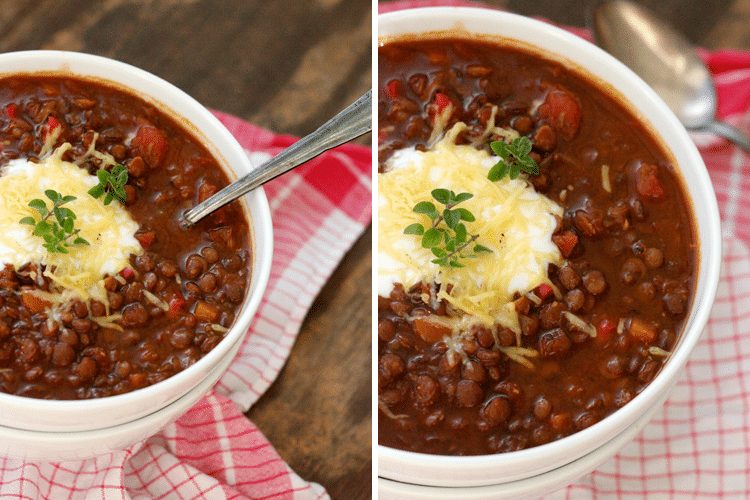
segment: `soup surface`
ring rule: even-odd
[[[379,186],[398,187],[387,176],[404,170],[404,165],[433,165],[432,153],[459,158],[457,151],[466,146],[485,152],[493,141],[511,142],[517,136],[530,138],[532,159],[540,166],[538,175],[522,173],[519,178],[559,209],[544,214],[556,220],[549,234],[530,236],[541,245],[551,240],[556,252],[541,265],[543,276],[510,290],[508,304],[491,304],[489,321],[458,298],[464,283],[451,279],[455,270],[427,262],[420,273],[390,273],[381,262],[391,263],[396,247],[410,248],[404,262],[415,262],[420,239],[412,234],[417,247],[379,240],[378,362],[379,445],[431,454],[474,455],[508,452],[545,444],[589,427],[629,402],[654,379],[679,337],[693,297],[697,252],[691,209],[670,156],[631,112],[591,81],[561,64],[515,48],[503,47],[487,42],[456,39],[391,41],[379,47]],[[480,224],[489,212],[480,206],[465,227],[497,255],[507,233],[489,237]],[[440,185],[445,175],[434,170],[423,177],[433,179],[432,188],[461,189],[461,185]],[[379,191],[381,215],[401,194]],[[464,262],[467,269],[486,258],[484,253]],[[514,267],[519,263],[507,261],[494,267]],[[482,285],[492,275],[486,272],[478,281]],[[393,220],[380,220],[379,227],[387,227]],[[511,218],[521,221],[520,209]],[[422,215],[425,227],[433,221]]]
[[[0,271],[0,390],[6,393],[37,398],[66,399],[94,398],[128,392],[163,380],[193,364],[222,340],[243,300],[250,271],[249,226],[238,204],[228,206],[188,230],[180,227],[180,214],[227,184],[228,179],[213,156],[189,131],[156,107],[131,94],[100,84],[66,77],[14,76],[0,79],[0,181],[10,182],[15,173],[28,173],[39,196],[52,211],[52,201],[44,197],[41,178],[54,167],[78,168],[95,180],[97,170],[111,172],[121,164],[127,172],[124,203],[114,200],[105,208],[103,197],[96,201],[85,192],[69,192],[71,174],[57,175],[43,187],[78,199],[65,204],[76,214],[75,227],[83,236],[95,223],[95,213],[115,208],[125,211],[117,225],[133,225],[121,265],[116,255],[124,245],[106,247],[103,254],[85,259],[99,265],[95,274],[81,267],[85,251],[103,249],[98,232],[86,238],[89,243],[66,246],[67,253],[31,251],[33,241],[44,242],[40,236],[26,233],[21,252],[10,252]],[[15,220],[4,221],[10,228],[0,243],[12,247],[7,235],[23,226]],[[43,213],[25,208],[38,224]],[[98,206],[95,210],[76,204],[85,200]],[[32,199],[25,199],[16,204],[23,209]],[[6,190],[0,197],[12,198]]]

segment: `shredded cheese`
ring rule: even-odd
[[[379,176],[378,229],[379,293],[387,297],[394,283],[402,283],[406,289],[421,281],[443,284],[437,298],[445,300],[457,310],[488,326],[498,323],[520,333],[517,314],[511,298],[517,293],[524,294],[541,283],[551,284],[546,272],[550,263],[560,264],[562,260],[559,250],[550,238],[557,225],[556,216],[562,216],[562,208],[536,191],[526,178],[506,179],[493,183],[487,179],[487,172],[499,159],[471,146],[455,144],[457,135],[467,127],[460,122],[426,153],[411,149],[398,151],[389,164],[390,170]],[[430,224],[428,217],[413,212],[412,208],[420,201],[432,200],[431,191],[437,187],[475,194],[473,198],[461,204],[476,216],[476,222],[466,223],[469,233],[480,235],[477,242],[493,250],[474,259],[465,259],[463,268],[443,268],[430,262],[434,258],[429,249],[422,248],[418,237],[403,234],[404,228],[415,222]],[[447,292],[447,284],[452,286],[451,293]]]
[[[100,282],[106,274],[114,275],[128,265],[130,254],[140,254],[143,250],[134,236],[138,226],[123,207],[116,203],[105,206],[86,192],[98,183],[98,179],[73,163],[61,160],[63,155],[71,146],[66,143],[37,164],[24,159],[11,160],[3,169],[0,176],[0,266],[9,264],[18,269],[30,262],[45,266],[44,275],[63,293],[43,297],[50,303],[58,303],[75,298],[86,300],[93,298],[106,303],[106,292]],[[32,216],[39,221],[39,213],[27,205],[30,201],[37,198],[46,201],[49,208],[52,204],[43,193],[51,188],[64,196],[71,195],[78,198],[64,205],[76,214],[76,228],[80,229],[79,235],[91,244],[68,247],[69,254],[49,253],[43,246],[45,240],[33,234],[33,226],[18,224],[23,217]]]

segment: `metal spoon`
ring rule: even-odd
[[[316,130],[298,141],[248,174],[229,185],[183,214],[182,227],[188,227],[200,220],[210,213],[253,189],[333,148],[358,137],[372,130],[372,91],[370,90],[360,98]]]
[[[708,132],[721,136],[735,143],[750,155],[750,139],[742,131],[716,119],[717,105],[716,93],[709,71],[703,62],[698,58],[689,42],[671,26],[659,20],[646,8],[624,0],[611,0],[597,3],[592,10],[593,30],[597,44],[629,67],[657,92],[687,129]]]

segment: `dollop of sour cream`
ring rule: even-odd
[[[413,285],[422,281],[453,286],[449,295],[443,285],[438,297],[446,300],[458,309],[479,319],[487,325],[498,323],[518,331],[518,319],[511,302],[515,293],[525,294],[541,283],[550,283],[547,270],[550,263],[559,264],[562,260],[559,250],[551,239],[563,210],[559,205],[535,190],[532,184],[522,177],[491,182],[486,175],[499,159],[470,145],[456,145],[456,136],[465,126],[459,123],[428,151],[423,152],[408,148],[396,152],[388,162],[387,171],[378,177],[378,294],[388,297],[395,283],[402,283],[407,290]],[[465,222],[469,234],[480,234],[477,242],[491,249],[492,253],[477,254],[477,258],[462,259],[463,268],[446,268],[430,262],[435,258],[429,249],[421,248],[421,237],[404,234],[404,228],[417,221],[427,228],[432,222],[427,216],[414,213],[412,209],[420,201],[434,201],[430,192],[436,188],[472,193],[474,197],[460,204],[476,217],[476,222]]]
[[[114,275],[129,265],[130,254],[140,254],[144,250],[134,236],[139,226],[121,204],[114,202],[105,206],[101,200],[94,199],[87,191],[99,183],[97,178],[75,164],[61,160],[66,148],[62,147],[37,163],[21,158],[9,161],[0,172],[0,267],[10,264],[18,269],[30,262],[46,266],[45,274],[64,289],[72,290],[83,299],[95,291],[97,283],[107,274]],[[33,234],[34,227],[18,223],[22,218],[32,216],[38,221],[41,215],[27,204],[34,199],[42,199],[50,209],[53,203],[43,193],[51,188],[64,196],[71,195],[77,198],[64,205],[76,214],[75,228],[81,229],[79,235],[91,244],[68,247],[69,254],[50,253],[43,246],[45,240]]]

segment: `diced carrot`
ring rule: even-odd
[[[47,301],[42,299],[31,291],[22,291],[21,296],[22,302],[25,307],[33,314],[41,313],[48,309],[51,305],[51,303]]]
[[[644,342],[649,343],[653,341],[656,337],[657,332],[655,326],[639,318],[633,318],[630,323],[629,330],[630,335]]]
[[[576,234],[571,231],[565,231],[561,233],[552,236],[552,240],[558,247],[563,257],[567,259],[570,256],[578,242],[578,238]]]
[[[546,122],[560,135],[567,140],[571,140],[577,135],[580,128],[582,116],[582,110],[580,104],[573,94],[565,90],[550,90],[542,104],[537,108],[537,116],[541,121]]]
[[[199,321],[203,321],[213,323],[218,319],[220,312],[217,306],[208,303],[204,301],[198,301],[195,306],[193,313]]]
[[[639,166],[636,173],[636,190],[640,196],[644,197],[652,201],[660,201],[664,199],[666,195],[666,192],[661,183],[658,176],[658,166],[644,163]]]
[[[163,133],[150,123],[145,123],[141,125],[131,143],[132,148],[135,156],[141,156],[144,161],[152,168],[158,167],[162,160],[167,150],[167,143]]]
[[[430,321],[420,317],[416,317],[414,320],[415,329],[417,333],[425,342],[432,343],[442,340],[446,336],[450,336],[453,330],[449,327],[433,321]]]

